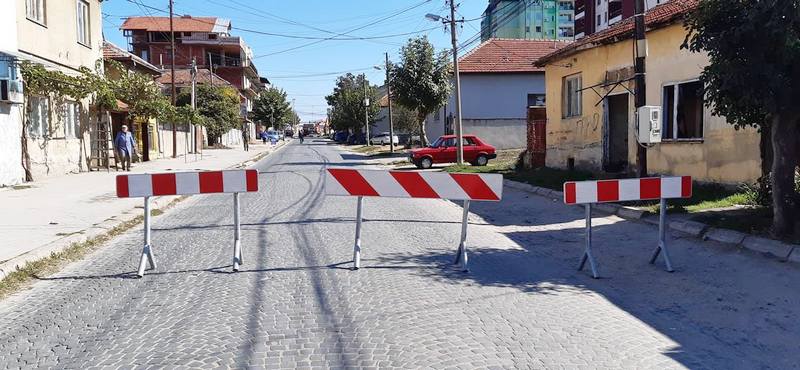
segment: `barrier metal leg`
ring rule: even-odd
[[[591,204],[586,204],[585,207],[586,212],[585,229],[586,245],[584,253],[582,256],[578,269],[580,272],[584,267],[587,260],[588,260],[592,271],[592,275],[595,279],[599,278],[599,274],[598,274],[595,261],[592,252],[592,241],[591,218]]]
[[[666,199],[662,198],[660,201],[659,224],[659,238],[658,245],[654,251],[650,260],[650,264],[654,264],[659,254],[663,251],[666,268],[667,272],[674,272],[669,254],[667,247],[666,238],[666,210],[667,208]]]
[[[137,273],[138,277],[143,277],[147,264],[149,264],[151,270],[156,268],[156,263],[151,248],[151,227],[150,223],[151,213],[151,209],[150,197],[144,197],[144,245]]]
[[[467,236],[468,218],[470,204],[470,200],[464,200],[463,207],[462,225],[460,242],[457,253],[455,259],[453,263],[460,266],[464,272],[468,272],[468,259],[466,241]]]
[[[359,196],[357,202],[357,216],[356,231],[353,255],[354,269],[356,270],[360,268],[361,252],[361,235],[362,219],[363,197]]]
[[[234,193],[234,242],[233,265],[233,271],[235,272],[239,271],[240,266],[243,262],[242,261],[242,256],[240,236],[240,205],[239,199],[240,193]]]

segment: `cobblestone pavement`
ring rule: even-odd
[[[503,202],[474,204],[469,237],[471,272],[466,275],[448,266],[458,241],[460,206],[446,201],[366,199],[362,270],[350,271],[356,199],[324,197],[320,176],[325,164],[360,165],[334,146],[308,139],[305,145],[294,144],[260,162],[262,192],[242,195],[244,266],[240,273],[230,273],[232,246],[232,195],[196,196],[153,220],[153,244],[159,266],[140,280],[133,277],[141,247],[141,230],[127,233],[84,260],[36,283],[32,288],[0,302],[0,368],[308,368],[312,367],[447,368],[793,368],[800,364],[797,284],[800,268],[753,256],[718,245],[672,235],[673,257],[678,271],[670,274],[646,262],[657,232],[654,227],[609,217],[596,219],[596,245],[602,280],[574,270],[582,245],[582,210],[508,189]]]

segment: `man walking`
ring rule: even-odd
[[[242,135],[243,145],[244,151],[249,151],[249,145],[250,137],[248,128],[247,124],[244,124],[242,128]]]
[[[135,143],[132,134],[128,130],[128,126],[123,125],[117,135],[114,141],[118,156],[118,160],[122,162],[122,169],[125,171],[130,171],[131,165],[131,160],[133,153],[133,148],[135,148]]]

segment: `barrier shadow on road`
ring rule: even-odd
[[[334,218],[327,218],[287,221],[268,221],[257,223],[240,223],[242,230],[257,230],[262,227],[266,226],[287,225],[306,225],[330,223],[338,224],[339,223],[351,223],[355,222],[355,218],[351,217],[336,217]],[[412,219],[381,219],[371,218],[373,219],[364,218],[362,222],[369,223],[385,223],[400,224],[405,223],[434,224],[454,224],[461,225],[461,222],[456,221],[438,220]],[[152,231],[176,231],[212,229],[220,229],[233,228],[233,224],[220,223],[222,224],[183,225],[172,227],[153,227]],[[468,224],[477,226],[490,225],[486,223],[472,221]]]

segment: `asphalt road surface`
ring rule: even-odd
[[[574,269],[583,243],[581,210],[507,188],[504,202],[476,204],[470,218],[470,273],[462,273],[450,265],[458,243],[461,211],[459,204],[438,200],[365,199],[362,270],[351,271],[356,199],[324,196],[322,177],[325,166],[362,166],[363,161],[326,142],[309,138],[302,146],[296,141],[258,163],[261,191],[242,195],[242,240],[245,261],[240,272],[231,274],[232,242],[232,195],[194,196],[154,220],[152,237],[158,268],[139,280],[134,275],[142,245],[140,228],[119,237],[88,258],[34,284],[32,288],[0,302],[0,368],[318,368],[618,368],[792,368],[800,365],[797,284],[800,268],[673,235],[674,275],[646,262],[656,235],[654,227],[607,217],[596,221],[597,254],[603,279],[595,280]]]

